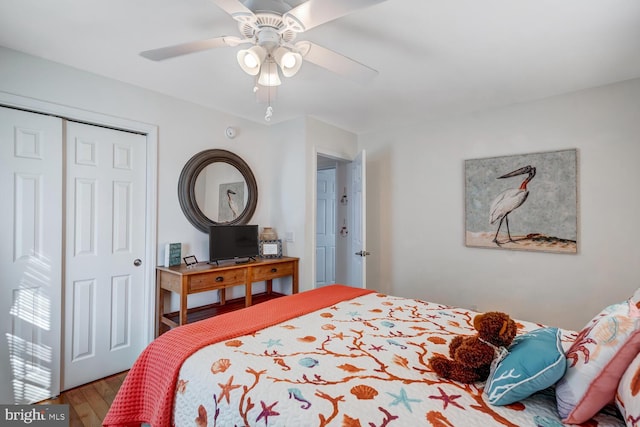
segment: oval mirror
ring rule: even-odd
[[[257,204],[257,187],[255,178],[249,166],[238,156],[228,151],[219,149],[211,149],[195,154],[185,165],[180,176],[178,186],[178,194],[180,205],[189,222],[202,232],[208,233],[210,226],[218,224],[230,225],[237,224],[246,224],[252,217]]]

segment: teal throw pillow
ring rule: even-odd
[[[484,392],[489,403],[495,405],[505,405],[525,399],[536,392],[550,387],[562,378],[566,369],[566,359],[561,342],[561,331],[557,328],[541,328],[516,337],[508,350],[507,356],[499,362],[495,370],[488,378]]]

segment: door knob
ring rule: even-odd
[[[136,266],[137,267],[141,265],[142,263],[143,262],[139,259],[135,259],[133,263],[135,267]]]
[[[360,255],[358,256],[364,257],[370,255],[370,252],[362,250],[360,251],[355,253],[355,255]]]

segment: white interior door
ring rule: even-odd
[[[336,215],[336,173],[335,169],[327,169],[317,171],[317,209],[316,232],[316,287],[319,287],[335,283],[336,231],[335,219]]]
[[[366,256],[370,254],[366,251],[366,154],[363,149],[354,160],[351,165],[351,179],[353,199],[352,218],[351,246],[352,250],[352,263],[350,283],[352,286],[366,288]]]
[[[60,386],[61,320],[62,268],[62,120],[54,117],[0,107],[0,192],[4,205],[0,212],[0,325],[2,331],[0,353],[0,404],[28,404],[58,395]]]
[[[66,185],[66,237],[67,241],[65,267],[65,329],[63,390],[68,389],[129,368],[146,343],[144,332],[144,288],[146,157],[146,138],[141,135],[72,122],[68,122],[66,141],[67,164]]]

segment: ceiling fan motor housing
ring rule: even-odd
[[[240,33],[246,38],[251,39],[255,37],[258,39],[257,42],[262,45],[260,41],[260,34],[265,30],[276,34],[278,39],[277,44],[281,40],[285,43],[291,43],[296,37],[296,32],[288,28],[284,23],[282,16],[274,12],[258,12],[255,14],[256,20],[253,22],[247,22],[239,21],[238,26]],[[272,42],[273,34],[266,35],[266,33],[263,37],[271,42]]]
[[[276,47],[280,44],[280,35],[277,30],[271,27],[262,27],[257,30],[257,44],[265,48],[269,53]]]

